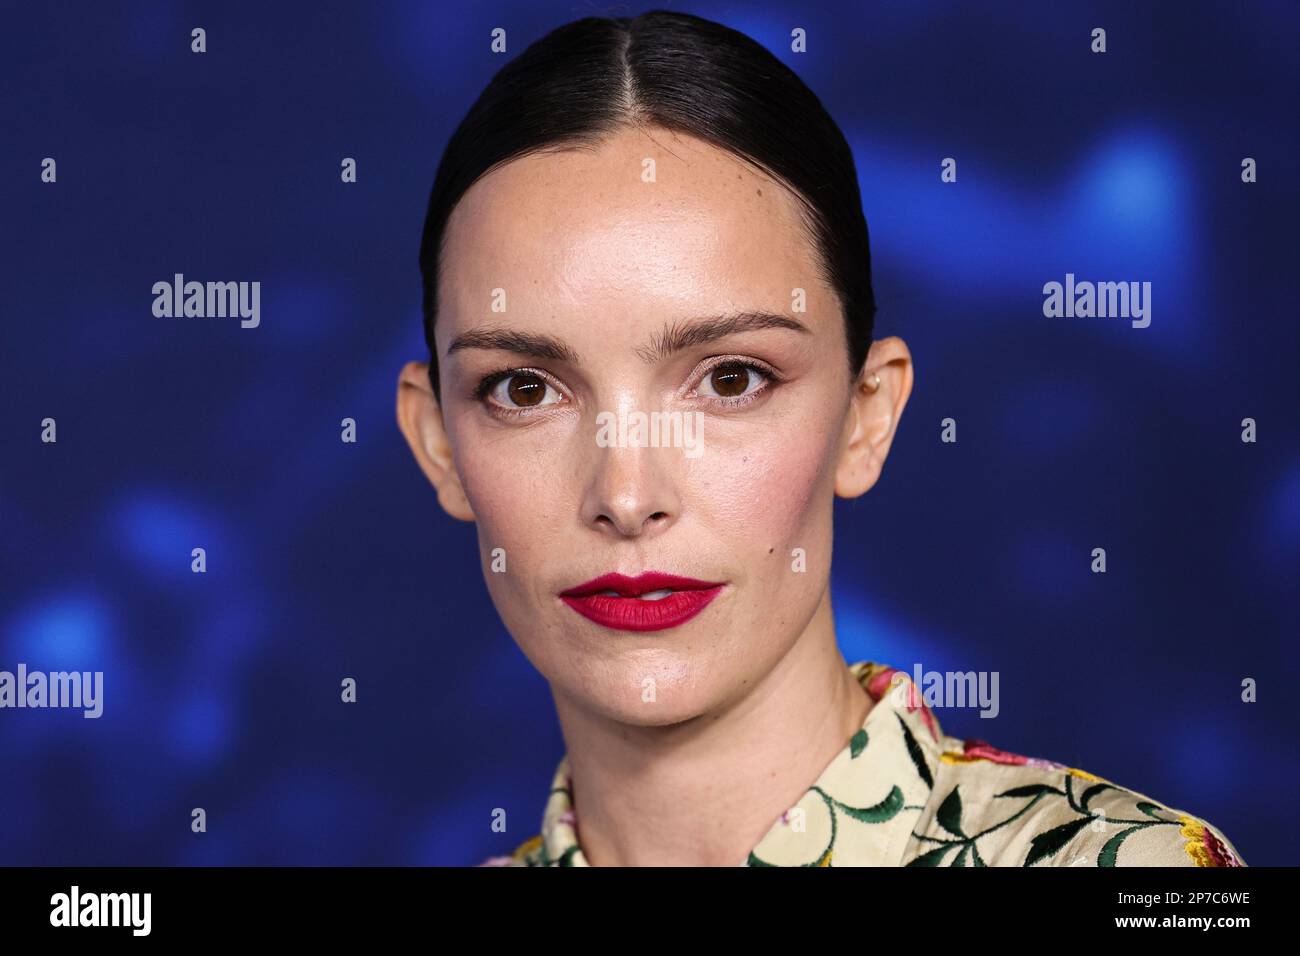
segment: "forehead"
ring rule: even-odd
[[[800,203],[787,188],[735,155],[696,138],[660,129],[628,128],[606,137],[593,147],[535,154],[511,161],[476,181],[455,208],[447,226],[439,289],[439,338],[488,318],[494,290],[504,288],[511,317],[544,319],[548,314],[597,307],[614,316],[663,320],[751,306],[788,312],[793,288],[803,287],[812,299],[821,287],[817,254],[805,227]]]

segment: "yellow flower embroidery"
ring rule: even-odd
[[[1241,866],[1235,855],[1202,823],[1193,817],[1179,813],[1178,818],[1182,825],[1180,832],[1187,841],[1183,848],[1199,867]]]
[[[538,848],[542,842],[543,838],[540,834],[531,838],[518,846],[512,855],[517,859],[521,859],[528,855]]]
[[[1068,771],[1071,775],[1095,782],[1099,782],[1110,783],[1106,779],[1081,769],[1069,767]]]

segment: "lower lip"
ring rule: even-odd
[[[647,600],[607,595],[593,595],[581,596],[561,595],[561,599],[572,609],[593,622],[612,629],[643,632],[663,630],[681,625],[701,612],[720,593],[723,584],[707,589],[676,591],[661,600]]]

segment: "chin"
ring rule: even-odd
[[[669,704],[661,693],[657,702],[642,702],[638,693],[621,695],[613,693],[606,699],[591,701],[591,706],[609,718],[630,726],[649,727],[668,727],[698,718],[709,711],[708,704],[678,697]]]
[[[610,719],[634,726],[669,726],[693,719],[711,711],[722,698],[716,683],[717,672],[695,660],[683,660],[675,648],[640,648],[614,659],[606,659],[584,667],[579,671],[557,665],[568,674],[580,673],[584,676],[576,683],[571,679],[559,681],[567,687],[568,694],[588,708]],[[709,675],[707,680],[699,680],[701,674]]]

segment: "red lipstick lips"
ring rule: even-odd
[[[675,627],[689,620],[701,611],[717,596],[724,584],[701,581],[654,571],[647,571],[634,578],[617,573],[607,573],[561,593],[560,598],[573,610],[596,623],[617,630],[640,631],[656,631]]]

